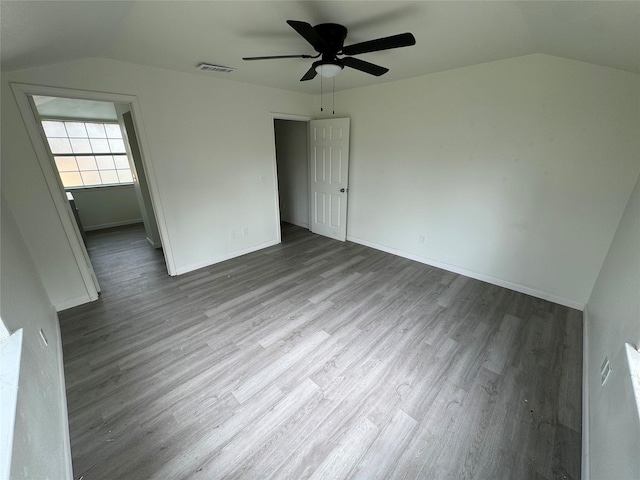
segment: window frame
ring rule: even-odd
[[[87,118],[59,117],[47,115],[38,115],[38,119],[44,138],[44,143],[51,160],[54,169],[62,186],[65,191],[73,190],[103,188],[108,188],[134,185],[135,181],[135,176],[131,166],[131,161],[129,152],[126,145],[126,139],[124,135],[120,138],[124,144],[124,152],[94,153],[86,153],[82,154],[74,153],[53,153],[50,146],[49,141],[43,122],[71,122],[87,124],[88,123],[93,123],[105,125],[118,125],[119,129],[121,124],[116,120],[108,120]],[[66,172],[61,172],[56,161],[56,157],[66,157],[73,158],[78,169],[70,171],[81,173],[75,157],[87,157],[114,156],[116,155],[122,155],[126,156],[128,164],[128,170],[131,174],[132,180],[128,182],[104,183],[89,185],[84,185],[65,186],[61,174]],[[69,137],[65,126],[66,137],[50,137],[53,138],[65,138],[69,140],[76,137]],[[96,172],[101,172],[100,168],[97,166]],[[116,172],[121,169],[111,169]]]

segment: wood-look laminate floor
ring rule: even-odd
[[[339,243],[285,223],[282,244],[178,277],[167,276],[161,251],[149,248],[140,225],[89,234],[89,251],[103,290],[99,301],[60,313],[75,479],[346,479],[580,479],[582,316],[578,311],[351,243]]]

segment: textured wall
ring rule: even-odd
[[[0,315],[10,333],[23,328],[23,344],[10,479],[71,479],[72,475],[60,331],[56,314],[39,277],[11,211],[2,196],[1,228],[2,240],[1,244]],[[46,346],[39,335],[41,329],[48,342]]]

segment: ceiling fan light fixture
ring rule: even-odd
[[[315,66],[315,71],[320,75],[325,78],[332,78],[338,75],[344,67],[336,63],[323,63]]]

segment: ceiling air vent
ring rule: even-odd
[[[230,73],[234,71],[235,71],[235,69],[229,67],[211,64],[205,63],[202,63],[198,64],[197,68],[202,71],[213,72]]]

